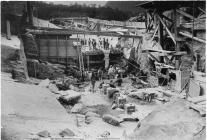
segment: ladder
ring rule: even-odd
[[[79,37],[77,33],[77,47],[78,57],[79,65],[79,69],[81,73],[82,76],[83,73],[82,72],[84,71],[84,67],[83,56],[81,46],[81,44],[79,44]]]
[[[76,46],[78,47],[79,63],[79,68],[81,72],[84,71],[84,67],[83,56],[81,49],[81,45]]]

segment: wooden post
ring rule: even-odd
[[[159,42],[162,47],[163,47],[163,30],[163,26],[160,20],[159,21],[158,25],[159,23],[158,27],[159,26],[158,34],[159,38]],[[165,48],[163,48],[163,49],[164,49]]]
[[[10,40],[11,40],[11,34],[10,25],[10,21],[8,20],[6,20],[6,25],[7,35],[7,39]]]
[[[151,39],[152,42],[158,30],[159,26],[157,26]]]
[[[175,8],[173,11],[174,17],[173,15],[174,21],[173,19],[174,24],[173,22],[174,28],[174,35],[176,40],[177,38],[177,13]],[[176,52],[178,52],[180,50],[178,45],[177,42],[175,44]]]
[[[37,41],[38,53],[38,58],[40,59],[41,56],[40,51],[40,38],[41,37],[37,36]]]
[[[33,25],[33,8],[30,1],[27,1],[27,10],[29,18],[29,22],[32,27]]]
[[[87,59],[87,66],[89,72],[90,66],[90,56],[88,54]]]
[[[159,19],[158,22],[158,27],[159,25],[158,29],[159,27],[158,32],[159,42],[163,49],[166,49],[162,47],[164,47],[163,44],[164,46],[163,41],[163,26],[160,20],[158,17],[157,19]],[[164,59],[161,55],[160,60],[160,62],[163,63],[164,61]],[[156,15],[159,17],[159,13]]]
[[[174,20],[173,18],[173,23],[174,29],[173,27],[175,39],[179,38],[176,36],[178,35],[177,30],[177,13],[176,9],[177,8],[173,9],[173,16]],[[175,56],[175,59],[176,69],[178,69],[180,65],[180,57],[179,56]],[[175,47],[175,51],[178,52],[180,51],[180,46],[179,48],[180,43],[176,41]]]
[[[47,48],[48,54],[47,52],[48,57],[47,55],[47,61],[49,61],[50,52],[49,49],[49,40],[47,36]]]
[[[66,35],[66,46],[65,44],[66,50],[66,69],[68,66],[68,53],[67,55],[68,49],[67,50],[68,44],[68,39]]]
[[[173,41],[175,45],[176,43],[176,42],[173,36],[168,28],[165,24],[160,16],[158,14],[158,17],[163,26],[164,27],[171,38]]]
[[[22,61],[24,69],[24,74],[27,82],[29,79],[27,67],[27,62],[26,57],[24,51],[24,47],[23,42],[21,37],[19,38],[20,40],[20,60]]]
[[[59,40],[58,42],[58,36],[57,34],[56,45],[56,54],[57,62],[59,62],[59,57],[58,59],[59,55],[58,57],[59,54],[58,52],[58,48],[59,42],[58,44]]]

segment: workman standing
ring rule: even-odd
[[[95,72],[92,72],[91,79],[92,91],[93,92],[95,92],[95,85],[96,79]]]

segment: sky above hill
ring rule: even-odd
[[[84,4],[89,5],[96,4],[98,7],[98,5],[103,6],[108,2],[106,1],[48,1],[47,3],[61,4],[66,5],[71,5],[76,3],[79,4],[83,5]]]

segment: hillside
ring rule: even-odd
[[[45,19],[47,20],[52,18],[61,17],[88,17],[101,19],[106,20],[114,20],[123,21],[127,20],[132,16],[134,16],[132,12],[130,11],[125,11],[103,6],[97,6],[96,4],[92,5],[81,5],[76,3],[72,5],[68,5],[49,3],[37,1],[34,1],[30,4],[34,7],[33,14],[34,16],[41,19]],[[5,1],[1,3],[2,13],[5,14],[9,13],[14,14],[22,14],[22,12],[25,6],[26,6],[26,2],[21,2]]]
[[[106,6],[111,8],[116,9],[123,11],[129,11],[135,13],[142,12],[145,10],[139,7],[136,7],[136,5],[140,4],[146,1],[108,1],[106,4]]]

